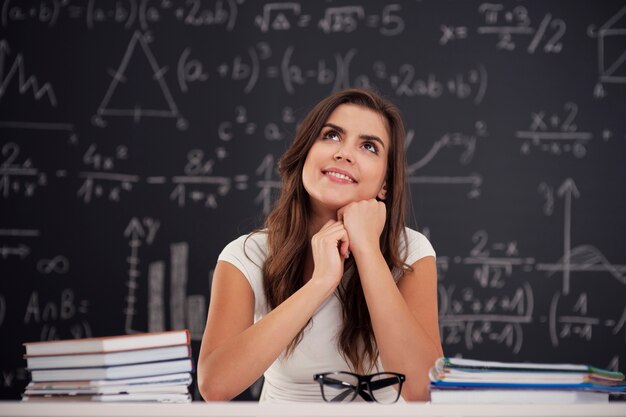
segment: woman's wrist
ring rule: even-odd
[[[350,250],[352,254],[357,261],[361,259],[367,259],[378,256],[383,256],[379,246],[378,241],[374,243],[356,246],[357,247],[351,246]]]
[[[322,300],[326,299],[329,296],[334,292],[340,280],[329,277],[316,276],[314,272],[313,275],[309,281],[304,285],[310,288],[314,295],[318,295]]]

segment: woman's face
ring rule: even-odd
[[[377,197],[385,199],[384,191],[388,154],[391,145],[386,120],[379,114],[365,107],[353,104],[342,104],[333,111],[307,155],[302,172],[303,183],[314,210],[318,209],[334,211],[352,202],[370,199]]]

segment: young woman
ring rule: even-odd
[[[400,394],[407,402],[428,400],[428,370],[442,353],[438,325],[435,252],[424,235],[405,227],[405,131],[399,112],[395,106],[368,89],[347,89],[331,95],[316,105],[302,122],[291,145],[278,163],[283,185],[281,195],[266,220],[264,229],[242,236],[229,244],[220,255],[214,272],[208,316],[197,369],[200,392],[206,400],[230,400],[265,375],[261,401],[322,401],[320,387],[313,378],[315,374],[334,371],[349,371],[361,374],[388,371],[407,375]]]

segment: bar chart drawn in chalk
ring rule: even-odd
[[[146,261],[149,256],[149,248],[156,240],[161,224],[158,219],[147,217],[142,218],[134,217],[129,221],[123,236],[128,239],[128,244],[130,248],[130,256],[126,258],[129,265],[124,313],[125,321],[125,330],[127,334],[145,331],[154,332],[164,331],[169,328],[173,330],[187,328],[190,332],[192,340],[201,340],[205,323],[207,299],[203,294],[187,295],[189,246],[187,242],[176,242],[170,244],[170,254],[169,265],[163,260]],[[137,322],[136,317],[142,307],[147,309],[147,328],[139,329],[143,325]],[[146,305],[140,307],[139,303],[143,298],[138,295],[139,289],[148,293]],[[166,288],[165,272],[167,268],[169,272],[169,292]],[[166,294],[169,294],[169,308],[164,308],[166,300]],[[169,326],[167,325],[164,310],[169,312]],[[148,264],[147,270],[140,266],[144,263]]]
[[[108,88],[96,113],[92,118],[92,124],[101,127],[107,127],[106,119],[110,117],[130,117],[137,123],[143,118],[171,118],[176,119],[176,127],[181,130],[187,129],[188,122],[180,113],[164,77],[168,67],[160,67],[149,45],[149,37],[136,30],[133,34],[118,68],[109,72],[113,79]],[[125,94],[129,88],[141,92],[141,97],[149,95],[151,99],[161,101],[160,105],[135,103],[129,104]],[[143,65],[147,73],[131,75],[131,71],[135,65]]]

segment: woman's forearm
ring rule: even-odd
[[[198,365],[198,382],[203,399],[210,401],[225,401],[233,398],[255,382],[278,357],[305,325],[322,302],[331,295],[333,291],[311,280],[308,283],[259,321],[200,357]]]
[[[440,341],[432,336],[411,310],[393,278],[380,252],[373,251],[369,253],[356,253],[355,257],[373,328],[382,363],[385,370],[404,373],[407,377],[403,392],[403,398],[410,400],[428,400],[428,371],[435,361],[442,353]]]

